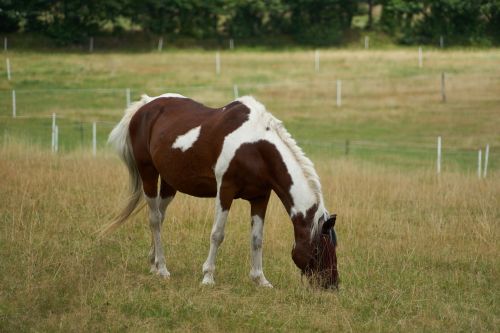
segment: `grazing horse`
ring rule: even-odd
[[[249,96],[241,97],[221,108],[211,108],[178,94],[166,94],[156,97],[142,96],[141,100],[131,105],[109,136],[109,142],[114,145],[129,170],[132,194],[126,206],[111,224],[102,231],[107,232],[121,225],[135,211],[143,196],[149,208],[149,223],[152,235],[151,249],[149,255],[151,271],[165,278],[171,276],[166,266],[160,231],[167,207],[177,191],[198,197],[215,197],[215,219],[211,232],[209,254],[203,266],[203,284],[214,284],[215,263],[217,251],[224,238],[224,229],[231,204],[234,199],[241,198],[251,202],[251,266],[250,277],[258,286],[273,287],[264,276],[262,265],[262,245],[264,218],[271,191],[277,194],[293,222],[295,241],[292,252],[293,260],[300,270],[313,282],[326,288],[338,286],[337,260],[336,256],[335,215],[330,216],[324,206],[319,179],[312,163],[304,154],[279,120],[270,114],[261,103]]]

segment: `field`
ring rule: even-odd
[[[13,71],[10,82],[0,70],[0,331],[396,331],[497,331],[500,324],[499,245],[500,195],[499,160],[500,52],[496,50],[425,50],[424,66],[419,69],[416,49],[374,50],[331,50],[322,50],[320,71],[314,71],[314,52],[300,50],[271,52],[244,50],[222,52],[221,75],[215,75],[213,52],[197,50],[173,50],[163,53],[99,53],[93,54],[8,52]],[[212,106],[221,106],[233,98],[233,85],[237,83],[240,95],[253,94],[286,125],[318,167],[327,208],[338,214],[340,292],[327,292],[310,288],[290,259],[293,237],[291,223],[279,201],[273,196],[267,215],[264,237],[264,271],[275,289],[259,289],[250,282],[249,208],[246,202],[237,202],[232,209],[217,262],[216,287],[201,287],[201,266],[207,254],[213,214],[213,200],[178,195],[169,209],[162,233],[171,280],[164,281],[150,275],[146,257],[150,238],[146,211],[141,211],[117,232],[101,240],[94,233],[109,220],[126,196],[127,178],[125,169],[105,145],[106,135],[123,112],[126,88],[132,89],[133,100],[143,92],[153,95],[175,90]],[[490,144],[488,176],[480,180],[476,174],[478,149]],[[56,112],[60,129],[60,153],[50,153],[51,113]],[[437,135],[443,136],[443,172],[436,176],[435,143]],[[95,158],[90,151],[90,124],[95,120],[98,125],[99,150]],[[441,102],[440,87],[441,72],[447,72],[447,102]],[[336,107],[335,80],[342,79],[342,107]],[[17,118],[11,118],[11,89],[17,92]]]
[[[226,51],[221,53],[221,74],[215,75],[215,51],[173,51],[160,53],[118,54],[114,53],[78,54],[8,53],[12,69],[12,81],[6,81],[5,68],[0,68],[0,140],[11,137],[21,138],[29,144],[37,144],[50,149],[52,112],[57,114],[60,137],[60,151],[70,151],[80,147],[89,148],[91,140],[91,122],[97,121],[98,145],[104,147],[107,134],[123,112],[126,88],[131,88],[131,100],[138,99],[141,93],[156,95],[166,92],[178,92],[212,106],[221,106],[233,99],[233,84],[238,85],[239,95],[252,94],[266,105],[270,111],[284,121],[288,128],[309,154],[319,157],[345,155],[347,139],[350,157],[405,168],[435,167],[437,135],[443,138],[443,167],[474,172],[477,164],[477,150],[489,143],[493,152],[500,144],[500,137],[497,127],[500,84],[500,53],[496,50],[475,51],[461,50],[424,50],[423,68],[418,67],[418,53],[416,49],[398,49],[390,51],[322,50],[320,54],[320,71],[315,72],[313,51],[258,52],[254,51]],[[336,82],[342,79],[342,107],[336,107]],[[441,102],[440,86],[442,72],[446,73],[446,103]],[[12,119],[11,89],[16,89],[17,119]],[[492,169],[498,167],[500,154],[492,154],[490,164]]]

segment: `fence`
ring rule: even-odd
[[[29,143],[57,152],[66,152],[77,149],[89,149],[95,154],[106,147],[107,136],[120,117],[124,108],[134,99],[138,98],[139,92],[128,88],[117,89],[41,89],[19,90],[14,94],[4,90],[0,92],[3,101],[8,100],[9,95],[16,111],[9,115],[7,111],[0,114],[0,127],[3,143],[11,137],[22,138]],[[487,163],[494,167],[498,161],[490,156],[490,147],[485,148],[481,165],[478,165],[478,150],[458,148],[436,142],[436,137],[429,137],[423,142],[416,143],[378,142],[357,139],[352,137],[340,138],[335,136],[318,140],[299,133],[294,137],[309,155],[354,158],[407,168],[430,168],[437,165],[437,173],[441,173],[441,163],[445,169],[458,169],[474,171],[478,168],[482,170],[479,175],[483,177],[487,175]],[[115,111],[99,112],[99,119],[80,119],[60,114],[34,114],[33,109],[40,105],[40,99],[36,98],[37,93],[43,102],[51,106],[49,101],[56,100],[70,108],[76,106],[67,104],[72,102],[92,98],[93,102],[89,107],[95,114],[95,107],[104,105]],[[254,86],[242,84],[225,88],[225,95],[229,98],[233,95],[238,96],[240,87],[247,90],[266,88],[291,83],[289,82],[277,82]],[[221,91],[221,87],[189,87],[191,91],[211,89]],[[288,127],[293,134],[303,124],[291,122]],[[179,91],[179,89],[154,88],[160,92],[169,91]],[[332,108],[338,105],[338,97],[335,95]],[[181,86],[180,91],[188,88]],[[58,98],[54,99],[53,94],[57,94]],[[287,108],[285,104],[280,107]],[[493,146],[492,151],[497,149]],[[18,102],[22,107],[18,107]]]
[[[444,170],[463,170],[475,173],[477,167],[478,151],[474,149],[465,149],[442,146],[442,158],[437,157],[438,146],[431,143],[437,139],[430,137],[427,144],[396,144],[389,142],[378,142],[359,140],[335,140],[327,139],[319,141],[295,136],[299,144],[309,155],[319,158],[326,156],[335,158],[342,157],[358,159],[407,169],[422,168],[432,169],[440,160],[440,164]],[[107,149],[106,141],[108,134],[116,123],[103,121],[91,122],[62,118],[56,120],[56,130],[54,130],[52,116],[35,118],[20,117],[16,120],[19,126],[0,126],[2,134],[1,139],[4,144],[11,138],[17,138],[29,144],[38,146],[44,149],[63,153],[78,149],[91,151],[95,154],[102,149]],[[486,177],[488,170],[499,162],[495,158],[491,158],[489,145],[484,151],[482,160],[480,177]],[[489,167],[487,166],[486,155],[489,160]],[[441,166],[437,172],[441,173]],[[25,135],[28,130],[30,135]]]
[[[4,143],[8,137],[28,137],[28,141],[49,148],[53,151],[69,151],[76,148],[89,148],[95,153],[105,146],[107,135],[122,113],[123,109],[139,96],[142,91],[126,87],[117,88],[64,88],[0,90],[0,129]],[[329,87],[320,92],[311,92],[312,97],[306,101],[307,105],[326,104],[332,111],[352,107],[354,101],[369,101],[371,105],[389,103],[381,98],[381,88],[390,91],[392,95],[404,96],[404,103],[410,104],[423,95],[435,102],[446,103],[450,97],[446,93],[446,80],[460,79],[456,73],[452,76],[441,73],[435,76],[425,75],[408,78],[408,85],[398,85],[405,78],[398,78],[396,82],[389,78],[381,78],[367,75],[363,77],[322,79],[320,83]],[[430,166],[437,165],[437,173],[441,172],[441,158],[436,155],[436,137],[427,137],[425,143],[372,142],[360,140],[354,136],[334,139],[313,139],[299,134],[294,136],[309,154],[328,154],[334,156],[362,157],[366,159],[410,167]],[[161,87],[149,88],[147,92],[152,95],[159,94],[169,91],[182,93],[196,99],[199,93],[213,92],[213,100],[200,99],[209,104],[216,105],[245,94],[255,94],[260,97],[264,94],[264,102],[272,111],[292,108],[305,101],[294,100],[294,93],[314,83],[310,80],[288,80],[260,83],[235,82],[229,85],[216,82],[198,86]],[[443,143],[442,163],[445,168],[450,165],[455,165],[462,169],[481,170],[487,160],[493,168],[497,163],[495,155],[490,155],[489,146],[479,160],[477,149],[452,148]],[[321,54],[316,50],[311,58],[312,70],[318,72],[322,70],[320,63]],[[79,117],[61,113],[56,115],[57,122],[54,122],[53,113],[55,109],[78,109]],[[215,52],[215,76],[220,76],[223,70],[220,52]],[[289,95],[282,100],[271,98],[266,102],[265,97],[281,91],[288,91]],[[6,61],[7,79],[12,77],[11,62]],[[417,66],[424,66],[422,50],[419,49]],[[496,77],[476,77],[482,80],[500,80]],[[498,147],[491,147],[493,153]],[[481,174],[487,175],[486,168]]]

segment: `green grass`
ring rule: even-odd
[[[103,147],[105,134],[120,117],[125,104],[125,88],[131,88],[133,101],[143,93],[155,95],[170,91],[179,92],[212,106],[224,105],[233,98],[233,83],[238,85],[240,95],[252,94],[265,103],[269,110],[282,120],[299,142],[303,142],[307,153],[319,156],[325,153],[337,156],[345,150],[341,147],[347,139],[351,142],[352,157],[377,163],[389,163],[398,168],[425,167],[433,164],[436,136],[443,136],[444,150],[453,151],[444,162],[452,169],[473,170],[475,166],[474,154],[489,142],[491,148],[490,167],[497,168],[499,161],[495,152],[500,145],[500,137],[495,125],[499,119],[497,107],[499,103],[500,75],[498,68],[500,53],[496,50],[478,50],[424,51],[424,68],[418,68],[416,48],[389,50],[321,50],[321,72],[314,72],[313,51],[288,51],[260,52],[244,50],[222,51],[222,73],[217,77],[214,72],[214,52],[198,50],[172,50],[163,53],[43,54],[29,52],[7,53],[13,67],[13,81],[0,80],[0,109],[2,137],[15,136],[29,142],[50,143],[50,133],[44,120],[11,119],[11,89],[17,90],[17,114],[21,117],[50,117],[55,111],[60,119],[61,143],[68,151],[90,141],[82,137],[80,123],[87,128],[93,120],[99,122],[99,144]],[[441,103],[440,90],[440,72],[447,72],[447,103]],[[335,104],[335,79],[342,79],[343,105],[339,109]],[[361,144],[372,141],[375,145]]]

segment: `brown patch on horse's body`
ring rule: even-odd
[[[283,202],[287,202],[286,207],[288,212],[293,205],[293,201],[289,193],[289,190],[292,184],[292,179],[279,153],[273,144],[265,140],[261,140],[253,143],[246,143],[240,146],[230,164],[228,169],[223,178],[223,182],[231,181],[238,190],[235,195],[235,198],[241,198],[247,200],[251,200],[265,195],[273,189]],[[242,173],[246,177],[241,177]]]
[[[247,120],[250,110],[243,104],[234,102],[221,109],[209,108],[190,99],[188,98],[159,98],[143,106],[132,118],[129,129],[134,154],[141,178],[144,174],[148,174],[152,168],[156,169],[164,182],[171,188],[190,195],[200,197],[215,197],[217,193],[217,185],[214,173],[214,166],[220,154],[225,137],[238,128]],[[199,137],[190,149],[183,151],[172,146],[176,139],[187,130],[201,126]],[[150,190],[145,191],[147,195],[153,197],[157,195],[152,185]]]

